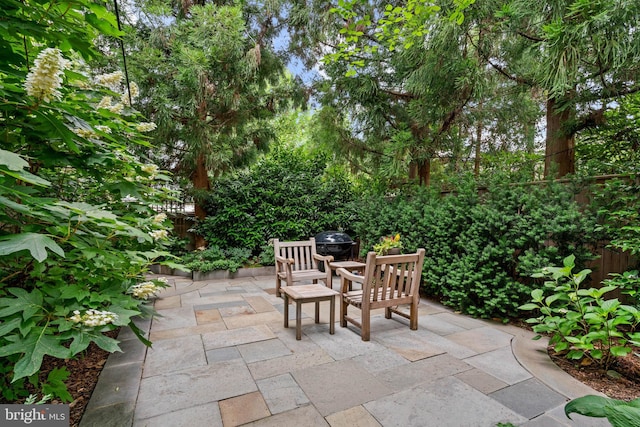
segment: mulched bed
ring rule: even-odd
[[[556,354],[553,349],[549,348],[549,355],[556,365],[557,365],[576,379],[596,390],[612,398],[629,401],[640,397],[640,357],[636,356],[637,351],[632,352],[624,358],[620,358],[614,366],[608,372],[602,369],[598,365],[577,361],[572,361],[565,358],[561,355]]]
[[[67,389],[72,396],[73,401],[69,403],[70,409],[70,427],[76,427],[78,426],[98,380],[100,374],[105,364],[110,353],[99,348],[95,343],[91,343],[86,350],[73,359],[62,360],[48,356],[44,357],[41,370],[39,375],[40,381],[46,380],[50,371],[57,367],[59,368],[66,367],[70,373],[69,377],[66,381]],[[112,338],[116,338],[119,330],[115,330],[104,334]],[[29,391],[35,394],[36,392],[29,383],[28,387]],[[63,403],[58,400],[53,400],[47,403]]]

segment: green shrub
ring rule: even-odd
[[[352,186],[346,174],[326,167],[327,159],[321,155],[308,155],[300,149],[279,148],[247,170],[216,180],[206,200],[207,218],[195,228],[209,244],[224,247],[236,247],[249,248],[253,255],[260,255],[262,248],[270,239],[295,240],[307,239],[322,231],[336,229],[348,230],[354,217],[349,204],[354,198]]]
[[[506,318],[520,316],[517,307],[527,301],[535,283],[529,276],[538,266],[561,261],[569,253],[576,253],[581,265],[593,257],[588,248],[595,225],[592,214],[582,212],[573,200],[574,188],[552,183],[534,186],[512,185],[497,175],[484,192],[479,192],[474,178],[465,177],[454,183],[456,192],[440,193],[433,189],[409,188],[390,195],[371,194],[356,208],[360,214],[356,226],[356,232],[361,238],[361,254],[366,253],[381,236],[400,233],[408,253],[424,246],[426,253],[423,274],[423,288],[426,293],[441,298],[444,303],[473,316],[489,318]]]
[[[193,271],[208,272],[218,270],[228,270],[232,272],[236,271],[244,265],[250,262],[251,256],[251,250],[244,248],[233,248],[223,249],[218,246],[211,246],[203,250],[198,250],[185,255],[182,260],[186,267]]]
[[[59,8],[50,4],[13,2],[2,9],[1,37],[4,52],[0,57],[0,120],[3,136],[0,145],[0,334],[0,384],[4,398],[13,401],[24,397],[25,380],[37,375],[45,355],[63,359],[74,358],[92,343],[109,352],[119,351],[118,342],[103,333],[128,325],[148,345],[133,319],[151,314],[152,308],[130,290],[143,280],[149,265],[159,258],[171,259],[171,255],[163,249],[168,235],[166,216],[157,215],[149,206],[163,203],[166,194],[160,189],[170,178],[156,167],[131,154],[136,146],[150,147],[149,138],[140,132],[153,129],[131,106],[118,102],[124,93],[124,82],[115,82],[111,90],[100,86],[87,61],[102,55],[91,43],[100,36],[119,35],[114,16],[102,4],[80,0]],[[56,370],[41,387],[65,401],[69,399],[64,389],[65,371]]]
[[[608,180],[602,188],[594,191],[593,202],[591,209],[597,213],[599,225],[597,229],[600,239],[609,243],[609,247],[617,251],[627,252],[637,258],[640,253],[640,198],[636,195],[640,194],[640,181],[628,179]],[[640,305],[640,278],[638,274],[638,265],[631,264],[626,272],[611,274],[611,278],[602,282],[606,285],[619,287],[624,294],[629,295],[630,300],[636,306]]]

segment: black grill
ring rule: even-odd
[[[353,250],[355,243],[350,236],[345,233],[337,231],[325,231],[317,234],[315,237],[317,253],[321,255],[333,255],[335,260],[345,260],[353,257]]]

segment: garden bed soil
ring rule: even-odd
[[[86,350],[73,359],[62,360],[46,355],[45,354],[39,375],[39,380],[44,381],[52,370],[57,367],[58,368],[66,367],[70,374],[66,381],[67,389],[71,395],[73,400],[68,402],[70,409],[70,427],[76,427],[78,426],[98,380],[100,374],[105,364],[110,353],[99,348],[93,341]],[[115,330],[104,334],[112,338],[116,338],[119,330]],[[27,389],[32,393],[38,393],[28,384]],[[54,399],[46,403],[62,403],[60,400]]]

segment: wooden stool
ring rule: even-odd
[[[288,329],[289,317],[289,299],[293,300],[296,304],[296,339],[301,341],[301,307],[303,303],[315,302],[315,323],[319,323],[319,307],[321,301],[329,301],[330,305],[329,328],[330,334],[334,334],[335,328],[334,322],[335,314],[335,296],[340,293],[321,284],[312,284],[310,285],[303,285],[285,286],[280,289],[284,300],[284,327]]]

